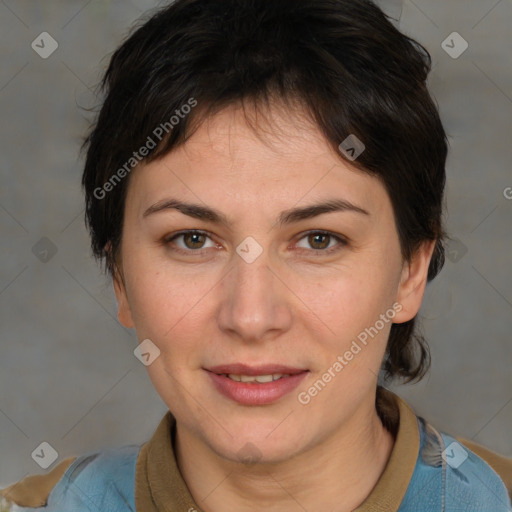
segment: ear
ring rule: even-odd
[[[128,328],[133,328],[134,326],[133,318],[126,291],[121,261],[116,261],[112,259],[113,263],[112,275],[114,290],[118,306],[118,319],[122,325]],[[111,252],[111,244],[109,241],[105,247],[105,250],[110,258],[112,258]]]
[[[405,262],[402,269],[401,277],[396,300],[403,308],[395,315],[394,323],[402,323],[411,320],[419,311],[423,298],[427,281],[428,270],[430,262],[434,249],[436,240],[423,242],[409,262]]]
[[[123,279],[117,271],[113,278],[113,284],[116,297],[118,305],[118,319],[122,325],[128,328],[133,328],[134,324],[131,310],[127,296],[125,284]]]

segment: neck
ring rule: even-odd
[[[371,492],[383,472],[391,453],[394,442],[393,436],[383,426],[374,406],[357,411],[348,424],[341,427],[323,442],[285,462],[246,465],[219,457],[200,440],[178,425],[175,444],[178,466],[196,503],[206,512],[220,512],[226,510],[236,510],[242,512],[251,512],[264,507],[272,512],[288,512],[292,510],[335,510],[339,512],[350,512],[359,506]]]

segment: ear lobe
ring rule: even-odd
[[[429,264],[433,253],[436,241],[425,241],[418,249],[409,262],[405,263],[403,268],[397,295],[397,302],[402,305],[402,309],[394,318],[394,323],[402,323],[411,320],[418,312],[420,308],[426,287]]]

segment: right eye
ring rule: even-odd
[[[217,245],[211,239],[208,233],[198,230],[187,230],[172,235],[165,238],[165,244],[170,246],[171,250],[190,255],[192,254],[199,255],[203,253],[204,245],[206,239],[210,239],[213,245],[206,248],[217,247]],[[174,241],[181,240],[182,242],[181,246]]]

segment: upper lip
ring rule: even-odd
[[[283,365],[275,364],[270,364],[254,366],[250,366],[242,363],[235,363],[233,364],[221,365],[205,368],[208,371],[218,374],[229,374],[253,376],[277,374],[284,374],[291,375],[301,373],[308,370],[301,368],[295,368]]]

